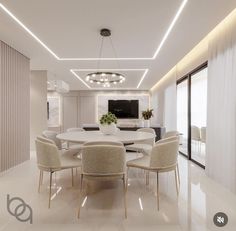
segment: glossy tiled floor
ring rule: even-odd
[[[76,216],[78,207],[79,183],[79,176],[76,177],[75,187],[71,187],[70,171],[68,170],[56,174],[56,181],[54,187],[52,204],[51,209],[47,209],[48,195],[48,176],[44,175],[44,182],[40,195],[37,191],[38,179],[38,172],[35,157],[30,160],[0,176],[0,231],[43,230],[64,230],[68,231],[75,230],[102,230],[106,231],[119,230],[169,230],[173,231],[184,230],[197,230],[201,231],[208,230],[236,230],[236,196],[220,186],[205,175],[204,170],[188,161],[179,155],[180,172],[181,178],[181,188],[179,197],[177,197],[174,182],[174,173],[163,173],[160,177],[160,188],[161,192],[160,203],[160,211],[158,212],[156,208],[156,200],[155,195],[156,181],[154,173],[150,175],[150,183],[148,187],[145,186],[143,171],[131,169],[127,196],[128,214],[128,219],[124,219],[124,215],[122,195],[122,183],[118,182],[88,183],[87,188],[88,195],[81,210],[81,217],[79,221]],[[20,197],[33,208],[33,224],[19,222],[7,212],[7,193],[12,197]],[[223,228],[217,228],[213,223],[213,215],[220,211],[225,212],[229,218],[229,223]],[[129,154],[129,158],[137,154]]]

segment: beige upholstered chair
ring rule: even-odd
[[[83,193],[83,183],[84,179],[89,180],[119,180],[119,179],[123,180],[124,201],[125,207],[125,217],[127,217],[126,200],[126,187],[125,178],[126,180],[125,173],[125,148],[118,143],[117,145],[98,145],[94,144],[94,145],[85,144],[82,150],[82,163],[81,186],[81,191],[79,207],[78,212],[78,219],[80,215],[80,210]]]
[[[171,137],[161,139],[156,142],[155,144],[159,144],[172,141],[177,139],[178,141],[179,139],[179,137],[177,136],[169,136]]]
[[[44,137],[53,141],[54,141],[55,144],[60,151],[62,149],[62,145],[61,140],[60,140],[56,137],[58,133],[54,131],[46,130],[42,132],[43,137]]]
[[[93,142],[88,142],[83,145],[83,147],[94,145],[110,145],[119,146],[123,147],[124,146],[123,143],[119,142],[107,141],[91,141]]]
[[[179,179],[179,173],[177,170],[177,166],[178,148],[179,142],[177,138],[173,140],[161,143],[158,143],[153,147],[150,155],[146,155],[141,158],[133,160],[127,162],[127,167],[129,168],[131,167],[143,169],[152,172],[156,172],[157,176],[157,207],[159,211],[159,179],[158,177],[160,172],[164,172],[173,171],[175,172],[175,176],[177,195],[179,192],[179,186],[180,186],[177,182],[177,176]],[[128,178],[128,174],[127,172],[127,176]]]
[[[48,206],[50,209],[51,193],[52,179],[52,175],[54,172],[66,169],[71,169],[72,173],[72,187],[73,185],[73,168],[76,168],[81,167],[81,160],[80,160],[74,156],[74,152],[69,151],[71,150],[65,151],[61,156],[58,149],[56,145],[52,143],[49,143],[53,141],[47,140],[48,139],[43,140],[41,136],[35,140],[36,148],[37,164],[40,171],[38,192],[39,191],[40,193],[40,187],[42,183],[43,173],[45,171],[50,173],[50,180],[49,199]]]
[[[37,136],[37,140],[47,143],[56,145],[54,141],[50,139],[48,139],[43,136]]]
[[[143,141],[136,142],[133,144],[124,146],[126,147],[126,150],[139,152],[145,154],[150,154],[150,153],[155,142],[155,136],[154,138]],[[151,133],[155,135],[156,135],[155,130],[151,128],[141,128],[136,131],[142,132],[146,132]]]
[[[81,152],[82,144],[82,143],[67,142],[67,148],[70,149],[77,150],[78,154],[79,153]],[[86,131],[82,128],[69,128],[65,131],[68,132],[83,132]]]
[[[206,127],[201,127],[200,138],[200,139],[202,143],[206,143]]]
[[[201,142],[200,144],[201,139],[200,132],[200,128],[196,126],[192,125],[191,128],[191,144],[193,145],[192,148],[192,150],[195,150],[195,152],[200,153],[200,146]],[[193,149],[194,148],[195,146],[195,149]]]
[[[200,141],[200,131],[199,127],[192,125],[191,128],[191,139],[195,141]]]
[[[76,158],[76,155],[78,159],[79,158],[78,153],[78,151],[74,149],[70,149],[69,152],[67,151],[69,150],[63,149],[60,150],[58,149],[59,154],[61,155],[65,153],[69,153],[72,155],[73,154]],[[55,145],[55,142],[52,140],[48,139],[43,136],[37,136],[37,140],[39,140],[46,143],[53,144]]]
[[[200,132],[200,154],[202,154],[202,145],[205,145],[206,143],[206,127],[201,127]]]
[[[166,138],[174,136],[178,136],[179,134],[179,132],[177,131],[168,131],[163,135],[162,139],[166,139]]]

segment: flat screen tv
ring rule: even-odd
[[[109,100],[108,103],[108,111],[114,114],[117,118],[121,118],[125,119],[129,118],[138,119],[139,117],[139,101],[137,100]]]

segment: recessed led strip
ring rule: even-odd
[[[168,28],[162,39],[153,56],[151,57],[140,57],[134,58],[136,57],[130,58],[66,58],[60,57],[53,51],[37,36],[26,26],[10,11],[1,3],[0,4],[0,8],[19,24],[24,30],[28,33],[41,45],[52,55],[58,60],[61,61],[87,61],[92,60],[90,61],[101,60],[108,60],[106,61],[113,60],[151,60],[155,59],[163,46],[173,28],[184,8],[188,0],[183,0],[176,14]]]
[[[96,69],[71,69],[70,72],[77,78],[87,87],[90,89],[92,88],[86,83],[87,80],[87,82],[93,83],[94,81],[92,82],[90,78],[86,78],[86,81],[85,82],[81,77],[75,72],[85,72],[96,71]],[[144,72],[137,86],[137,90],[139,88],[142,82],[146,76],[148,72],[148,69],[103,69],[101,70],[105,72],[116,71],[144,71]],[[122,82],[124,81],[123,79]],[[105,86],[108,87],[110,86]]]

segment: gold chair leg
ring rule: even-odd
[[[43,183],[43,172],[44,174],[43,170],[42,172],[41,175],[42,173],[41,180],[41,186]]]
[[[149,185],[149,171],[146,171],[146,185]]]
[[[127,167],[126,180],[126,189],[128,186],[128,179],[129,167]]]
[[[74,185],[74,179],[73,168],[71,168],[72,180],[72,188]]]
[[[50,208],[51,200],[51,195],[52,181],[52,176],[53,172],[50,172],[50,184],[49,193],[49,197],[48,208]]]
[[[176,169],[174,170],[175,174],[175,181],[176,187],[177,195],[179,195],[178,180],[177,179],[177,170]]]
[[[40,193],[40,187],[42,183],[42,172],[44,171],[40,170],[39,179],[38,189],[38,193]]]
[[[127,191],[125,179],[125,173],[123,176],[123,185],[124,199],[125,214],[125,219],[127,219],[127,209],[126,194]]]
[[[78,212],[78,216],[77,216],[79,220],[80,216],[80,212],[82,199],[83,193],[83,174],[81,174],[80,188],[79,203]]]
[[[177,172],[178,178],[179,188],[180,186],[180,180],[179,167],[177,163]]]
[[[157,180],[156,178],[157,182],[157,209],[159,212],[159,176],[157,171]]]

